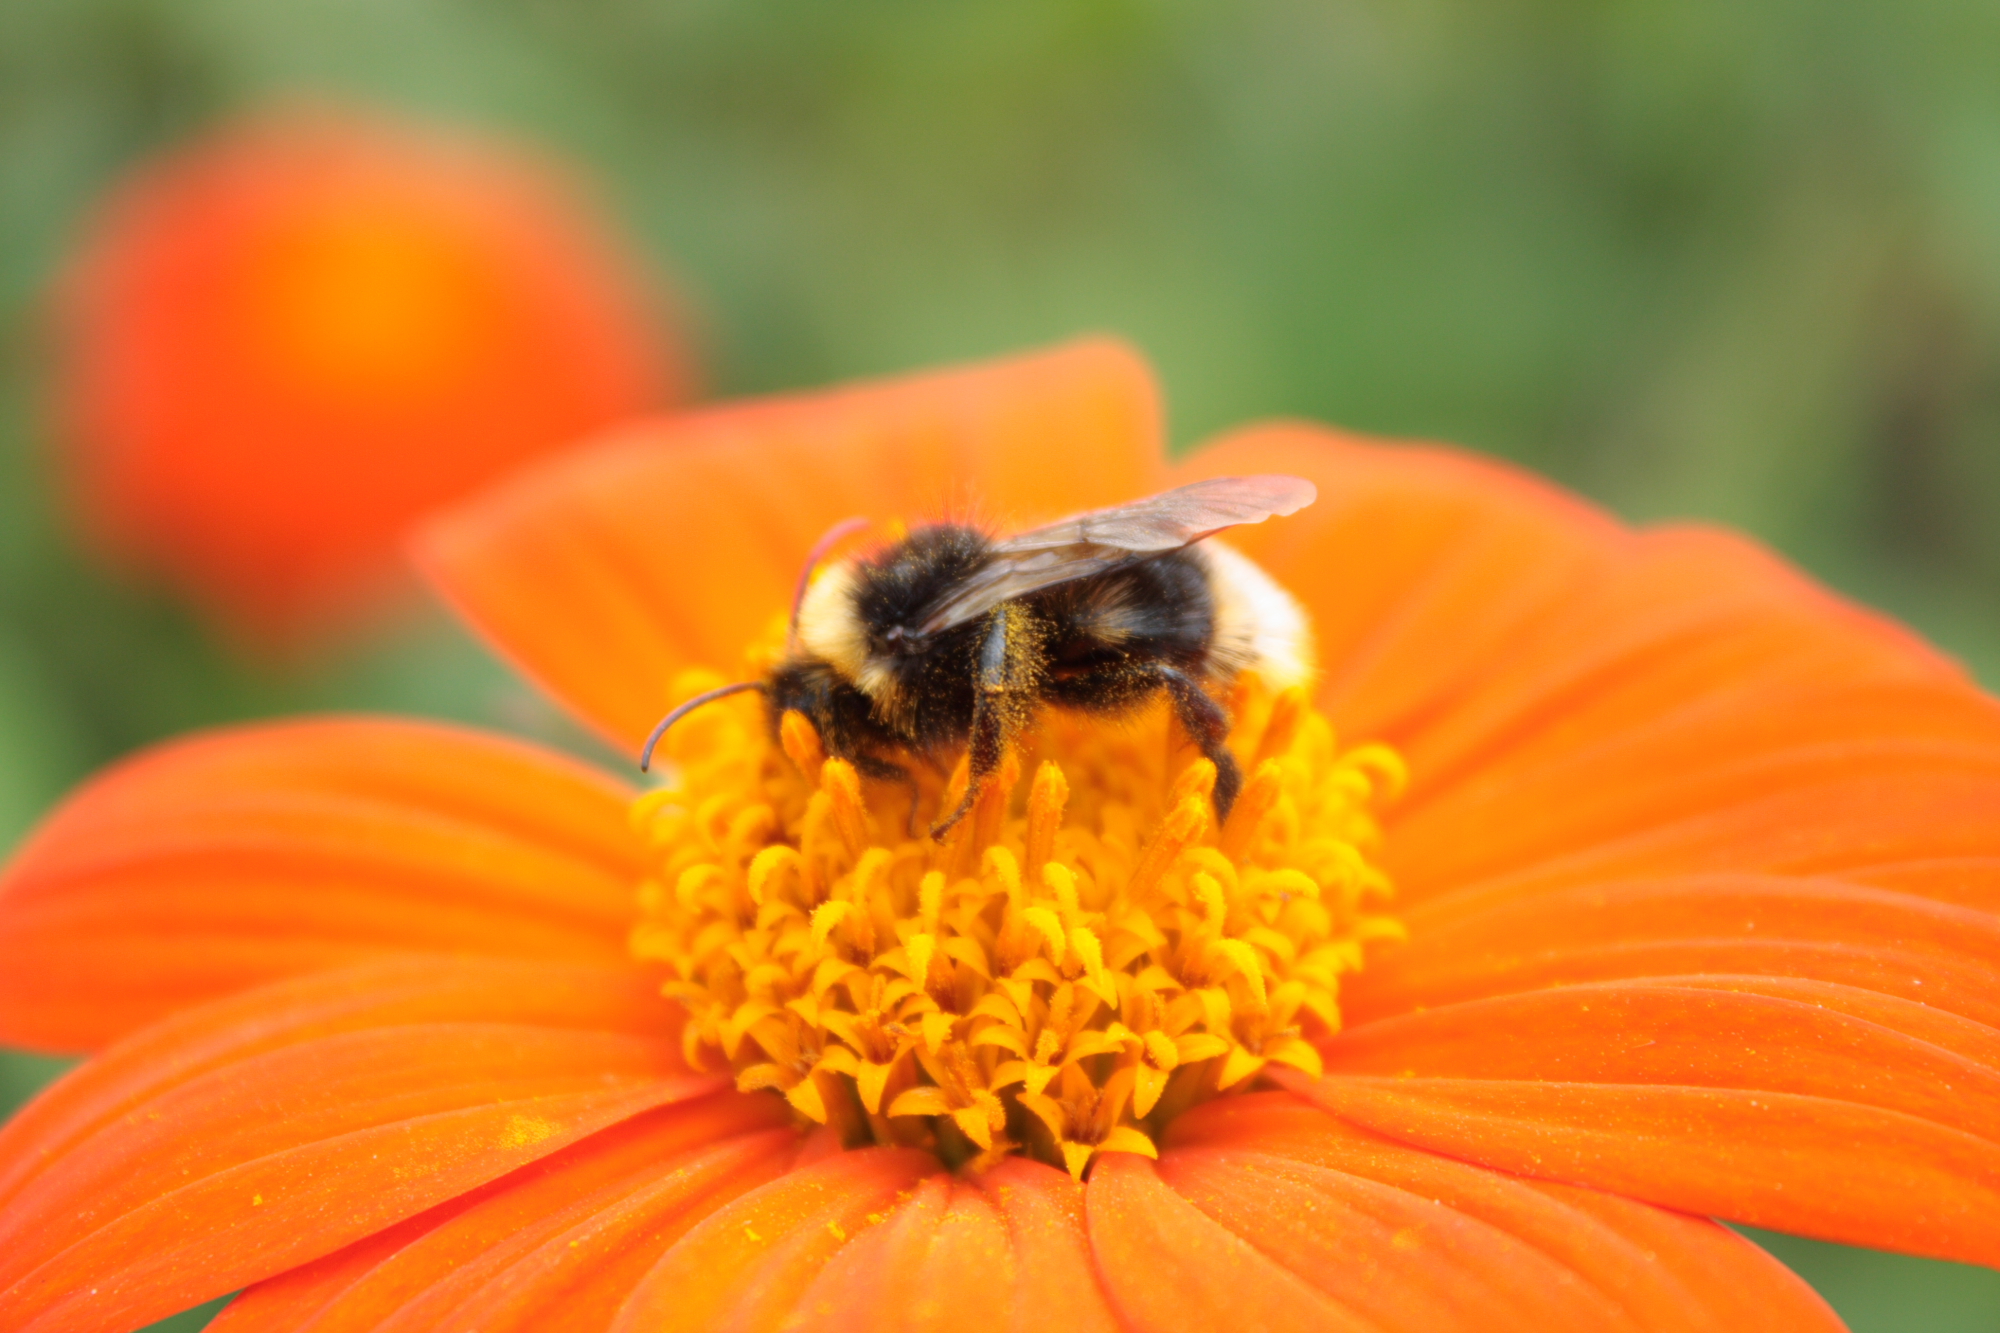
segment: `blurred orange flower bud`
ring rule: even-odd
[[[164,579],[253,643],[281,647],[368,602],[392,582],[400,534],[416,515],[527,459],[630,413],[671,405],[689,393],[688,357],[635,263],[557,171],[516,151],[348,114],[290,113],[242,124],[141,167],[105,203],[60,292],[64,442],[68,469],[91,535],[118,561]]]

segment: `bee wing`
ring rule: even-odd
[[[1318,495],[1312,481],[1285,475],[1252,475],[1204,480],[1123,505],[1082,513],[1007,539],[995,546],[991,562],[956,588],[950,598],[937,607],[921,628],[924,634],[937,633],[978,618],[1005,601],[1191,545],[1224,529],[1291,514],[1312,503]]]

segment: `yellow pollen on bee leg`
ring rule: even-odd
[[[1020,1152],[1082,1176],[1102,1151],[1152,1152],[1166,1120],[1205,1098],[1257,1086],[1266,1067],[1319,1068],[1318,1040],[1338,1029],[1340,976],[1361,966],[1374,942],[1401,938],[1376,853],[1376,811],[1406,780],[1399,756],[1382,745],[1344,749],[1301,691],[1271,695],[1246,679],[1234,700],[1246,723],[1237,758],[1251,773],[1225,826],[1212,817],[1216,767],[1165,733],[1175,725],[1164,708],[1131,723],[1051,722],[1031,737],[1034,779],[1018,792],[1024,761],[1010,753],[942,847],[918,831],[955,806],[966,781],[919,777],[917,811],[902,785],[865,783],[851,762],[829,757],[809,718],[788,712],[771,738],[756,700],[728,700],[703,710],[703,726],[672,734],[670,784],[635,801],[631,816],[652,856],[630,939],[634,955],[660,968],[664,990],[687,1014],[681,1042],[693,1065],[733,1070],[740,1088],[783,1095],[803,1123],[825,1124],[846,1143],[925,1147],[970,1170]]]

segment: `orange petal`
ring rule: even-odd
[[[1275,1263],[1357,1310],[1383,1333],[1519,1329],[1553,1333],[1613,1330],[1838,1330],[1843,1326],[1805,1284],[1745,1239],[1710,1222],[1583,1189],[1524,1180],[1403,1146],[1342,1123],[1283,1094],[1257,1094],[1212,1102],[1175,1122],[1158,1168],[1160,1178],[1229,1234],[1249,1240]]]
[[[1327,705],[1349,736],[1391,740],[1410,762],[1412,792],[1391,812],[1385,862],[1409,902],[1475,879],[1541,871],[1569,882],[1693,869],[1842,869],[1892,861],[1991,856],[2000,850],[1988,812],[2000,801],[2000,707],[1971,687],[1960,671],[1894,626],[1837,600],[1747,541],[1695,527],[1635,533],[1511,470],[1438,449],[1374,446],[1308,427],[1244,431],[1195,456],[1182,475],[1257,470],[1299,471],[1319,483],[1322,499],[1301,518],[1232,535],[1308,602],[1320,633]]]
[[[839,1250],[800,1296],[790,1323],[805,1332],[949,1329],[963,1324],[966,1299],[974,1293],[989,1308],[1005,1308],[1005,1296],[1019,1281],[1003,1221],[978,1190],[956,1187],[947,1175],[926,1176],[906,1202]]]
[[[1568,986],[1452,1004],[1360,1026],[1322,1044],[1329,1075],[1397,1075],[1407,1078],[1560,1079],[1567,1083],[1732,1088],[1824,1097],[1901,1113],[2000,1145],[2000,1030],[1863,990],[1791,979],[1765,990],[1756,979],[1660,978]],[[1814,1195],[1812,1182],[1793,1180],[1786,1187],[1791,1197]],[[1879,1146],[1883,1172],[1894,1171],[1895,1145]]]
[[[2000,1000],[1991,983],[2000,962],[2000,927],[1991,913],[1947,901],[1834,879],[1738,873],[1539,887],[1497,883],[1465,889],[1415,906],[1405,913],[1410,941],[1380,953],[1342,988],[1342,1007],[1351,1024],[1367,1025],[1380,1018],[1462,1000],[1586,981],[1715,973],[1811,979],[1902,997],[1982,1024],[2000,1026]]]
[[[181,1006],[290,974],[391,954],[419,952],[612,961],[622,959],[632,891],[642,876],[641,848],[625,822],[631,792],[576,762],[525,744],[435,724],[370,719],[324,719],[230,729],[163,745],[106,772],[76,793],[29,839],[0,881],[0,1042],[50,1049],[88,1049]]]
[[[1358,1310],[1341,1303],[1199,1209],[1162,1180],[1151,1160],[1122,1152],[1098,1158],[1086,1194],[1089,1233],[1104,1288],[1124,1322],[1137,1333],[1177,1331],[1213,1333],[1250,1328],[1277,1333],[1373,1333],[1374,1326]]]
[[[1339,1075],[1315,1081],[1280,1073],[1279,1082],[1343,1118],[1412,1144],[1496,1168],[1604,1189],[1674,1208],[1847,1243],[2000,1266],[2000,1147],[1987,1138],[1905,1112],[1832,1097],[1749,1088],[1468,1078]]]
[[[1276,425],[1242,429],[1200,449],[1175,470],[1174,482],[1238,473],[1279,472],[1309,477],[1319,489],[1315,505],[1294,518],[1235,530],[1224,538],[1260,563],[1305,604],[1312,617],[1325,679],[1321,700],[1345,726],[1401,743],[1445,699],[1460,693],[1542,616],[1573,593],[1624,535],[1605,515],[1518,470],[1451,449],[1375,443],[1309,425]]]
[[[1161,1180],[1210,1219],[1383,1332],[1387,1331],[1533,1333],[1617,1327],[1619,1311],[1588,1288],[1575,1300],[1575,1276],[1517,1239],[1428,1199],[1318,1167],[1256,1152],[1253,1147],[1241,1150],[1188,1149],[1166,1155],[1158,1169]]]
[[[1974,907],[1992,913],[2000,913],[2000,855],[1965,855],[1921,858],[1850,867],[1843,871],[1844,880],[1915,894],[1939,901]]]
[[[658,996],[653,979],[629,965],[470,960],[398,959],[305,975],[179,1012],[119,1042],[48,1088],[0,1128],[0,1208],[61,1155],[188,1081],[309,1038],[402,1024],[450,1021],[467,1017],[640,1035],[674,1031],[680,1019],[676,1008]]]
[[[946,1333],[966,1326],[969,1299],[1019,1333],[1059,1328],[1072,1333],[1115,1333],[1119,1326],[1096,1283],[1082,1220],[1082,1190],[1066,1173],[1016,1157],[971,1182],[940,1174],[927,1177],[907,1201],[840,1250],[803,1293],[787,1326],[803,1333]]]
[[[59,1083],[0,1135],[0,1160],[34,1164],[16,1173],[0,1221],[0,1326],[39,1330],[136,1326],[322,1256],[652,1107],[713,1092],[719,1080],[686,1075],[671,1030],[636,1033],[642,986],[635,969],[434,959],[303,978],[175,1018]]]
[[[1864,752],[1852,767],[1833,759],[1829,771],[1806,771],[1795,781],[1772,780],[1763,790],[1744,792],[1706,807],[1689,808],[1673,800],[1673,783],[1661,783],[1656,806],[1627,830],[1596,843],[1582,838],[1566,850],[1495,876],[1494,882],[1516,892],[1670,874],[1763,871],[1801,875],[1866,875],[1875,867],[1923,860],[1988,858],[2000,853],[2000,824],[1991,815],[2000,805],[2000,756],[1989,756],[1968,745],[1955,752],[1900,756],[1895,762]],[[1481,838],[1492,817],[1484,811],[1477,821],[1430,823],[1421,845],[1415,838],[1393,843],[1387,859],[1404,884],[1419,876],[1433,893],[1457,887],[1467,881],[1398,864],[1406,858],[1419,863],[1441,839]],[[1628,775],[1615,781],[1628,786],[1642,780]]]
[[[1127,500],[1154,488],[1161,472],[1158,409],[1150,373],[1123,345],[1091,340],[1039,354],[837,390],[740,404],[637,426],[600,447],[538,469],[431,525],[419,543],[419,560],[434,583],[497,648],[590,723],[633,751],[664,710],[672,677],[689,664],[734,670],[746,646],[787,609],[804,555],[823,532],[847,516],[914,521],[950,514],[1009,524]]]
[[[613,1333],[703,1333],[724,1328],[749,1333],[783,1327],[820,1270],[852,1237],[883,1221],[897,1197],[940,1169],[934,1156],[907,1150],[869,1149],[832,1154],[740,1197],[701,1222],[670,1249],[636,1287],[611,1326]]]
[[[1744,701],[1701,699],[1554,760],[1502,768],[1396,820],[1394,871],[1422,898],[1480,879],[1539,886],[1693,870],[1766,870],[1793,873],[1863,870],[1887,862],[1992,856],[2000,852],[2000,831],[1980,815],[2000,799],[2000,709],[1969,690],[1922,686],[1826,688],[1802,685]]]
[[[1783,721],[1806,722],[1805,737],[1841,735],[1847,725],[1826,713],[1847,691],[1918,685],[1972,695],[1961,673],[1898,630],[1839,603],[1761,550],[1732,535],[1677,527],[1623,536],[1594,553],[1587,576],[1544,605],[1503,652],[1481,665],[1410,738],[1410,757],[1433,795],[1443,800],[1473,778],[1486,782],[1622,740],[1685,742],[1689,723],[1714,725],[1722,714],[1752,725],[1779,723],[1773,742],[1797,741],[1800,726],[1784,732]],[[1719,758],[1738,755],[1725,722]],[[1652,772],[1639,759],[1622,774],[1627,778]],[[1437,637],[1410,647],[1417,653],[1442,647]]]
[[[1061,1326],[1076,1333],[1092,1333],[1117,1327],[1117,1321],[1097,1276],[1088,1237],[1084,1190],[1065,1172],[1013,1157],[986,1174],[980,1182],[1007,1220],[1018,1268],[1028,1280],[1015,1290],[1019,1308],[1030,1316],[1015,1326],[1024,1333],[1056,1326],[1054,1311],[1061,1311]]]
[[[669,1245],[717,1207],[783,1172],[797,1143],[779,1099],[727,1092],[639,1116],[374,1237],[250,1288],[209,1327],[219,1333],[285,1333],[309,1324],[318,1333],[476,1328],[485,1333],[586,1333],[604,1329],[632,1288]]]
[[[1244,427],[1198,450],[1175,470],[1175,483],[1206,476],[1273,470],[1310,477],[1320,490],[1314,507],[1292,520],[1236,530],[1227,536],[1301,598],[1312,613],[1328,675],[1326,699],[1345,719],[1374,733],[1423,732],[1440,700],[1534,684],[1551,669],[1599,652],[1613,636],[1630,663],[1639,664],[1650,633],[1654,649],[1678,646],[1669,635],[1795,603],[1786,619],[1811,625],[1828,641],[1819,650],[1861,653],[1938,679],[1963,677],[1905,631],[1831,597],[1751,543],[1719,531],[1684,526],[1635,533],[1595,507],[1517,468],[1450,448],[1369,440],[1309,424]],[[1577,638],[1570,632],[1586,620],[1615,633]]]

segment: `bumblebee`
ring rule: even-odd
[[[1112,718],[1164,693],[1188,735],[1217,769],[1213,798],[1219,820],[1228,818],[1242,775],[1226,744],[1231,722],[1213,692],[1250,667],[1277,689],[1305,682],[1313,670],[1310,631],[1300,606],[1251,560],[1208,538],[1227,528],[1294,513],[1317,498],[1312,482],[1287,475],[1214,478],[1000,539],[969,525],[942,523],[918,528],[888,547],[836,562],[815,580],[811,574],[824,554],[866,520],[838,524],[813,550],[795,595],[787,655],[765,679],[726,686],[689,701],[665,717],[645,745],[642,770],[664,730],[696,706],[749,689],[765,693],[773,728],[792,709],[813,721],[825,750],[876,780],[911,782],[908,761],[942,769],[966,753],[969,780],[961,801],[929,830],[940,839],[970,811],[1011,745],[1046,706]]]

